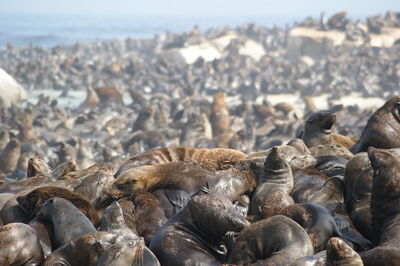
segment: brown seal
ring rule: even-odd
[[[28,178],[31,177],[40,175],[49,176],[52,171],[48,164],[43,160],[38,158],[30,158],[28,161],[27,176]]]
[[[162,148],[149,150],[139,154],[131,158],[121,166],[115,175],[116,178],[123,173],[135,167],[147,165],[163,164],[173,162],[184,162],[194,164],[205,169],[212,171],[227,169],[246,156],[244,153],[232,149],[218,148],[213,149],[182,147],[178,147],[174,148]]]
[[[327,256],[327,260],[326,265],[331,266],[362,266],[364,265],[359,254],[350,247],[342,240],[336,237],[332,237],[327,243],[326,248]]]
[[[101,101],[105,103],[114,102],[117,104],[121,104],[122,105],[124,104],[123,99],[123,97],[120,91],[114,86],[100,86],[102,87],[97,87],[95,90],[97,94]]]
[[[337,144],[342,146],[346,148],[350,148],[354,145],[354,141],[348,137],[338,134],[332,134],[332,128],[336,120],[336,116],[333,111],[319,111],[311,114],[307,120],[305,124],[303,133],[302,138],[306,145],[310,148],[319,145],[333,144]]]
[[[261,208],[264,202],[269,195],[275,192],[280,191],[284,193],[289,194],[293,187],[293,178],[292,171],[285,159],[280,151],[280,147],[276,145],[271,151],[268,156],[265,160],[263,173],[259,179],[256,189],[253,195],[251,200],[249,214],[254,215],[257,217],[261,214]]]
[[[161,266],[154,254],[146,247],[144,242],[142,238],[138,238],[140,239],[116,243],[106,250],[101,256],[97,264],[98,266],[119,265],[138,265]]]
[[[261,207],[261,217],[264,219],[272,217],[282,212],[282,210],[291,205],[294,205],[295,203],[291,197],[285,193],[284,193],[280,191],[276,191],[276,192],[271,193],[266,199]]]
[[[20,142],[16,139],[11,139],[8,143],[6,147],[0,154],[0,171],[7,173],[15,170],[19,159],[21,154],[21,147]]]
[[[212,128],[212,134],[214,138],[215,138],[221,135],[231,132],[230,123],[230,118],[228,106],[227,106],[225,101],[226,95],[226,93],[222,92],[218,93],[213,96],[213,102],[211,108],[210,120]]]
[[[365,265],[398,265],[400,258],[400,249],[399,244],[400,236],[400,185],[400,159],[391,153],[385,150],[377,149],[370,147],[368,150],[368,154],[373,170],[373,183],[371,199],[371,211],[372,219],[371,223],[374,240],[376,247],[360,254]]]
[[[316,161],[314,157],[311,154],[309,150],[301,139],[295,138],[290,141],[285,145],[279,146],[280,153],[283,155],[286,161],[290,166],[292,170],[301,169],[305,169],[314,166]],[[259,178],[263,171],[263,166],[265,159],[270,153],[272,151],[272,147],[270,149],[258,152],[253,153],[240,160],[236,165],[237,168],[251,170],[256,177]]]
[[[96,211],[90,203],[84,198],[78,194],[64,188],[52,186],[43,186],[35,189],[29,193],[23,196],[17,198],[18,203],[32,216],[40,207],[44,202],[51,198],[56,197],[63,198],[69,201],[74,204],[76,208],[80,209],[90,220],[94,225],[97,225],[100,219]]]
[[[207,184],[205,183],[214,177],[214,173],[198,166],[189,163],[179,162],[174,162],[170,163],[151,165],[147,165],[130,169],[130,170],[122,172],[116,179],[107,194],[115,198],[119,198],[130,195],[134,190],[143,190],[151,192],[161,188],[182,189],[191,194],[195,193]]]
[[[259,221],[242,230],[238,235],[229,256],[227,263],[234,264],[239,266],[248,265],[252,263],[257,263],[261,265],[290,265],[298,259],[304,256],[309,256],[314,254],[313,247],[309,237],[304,229],[298,224],[288,217],[280,215],[277,215],[270,218]]]
[[[135,191],[132,195],[132,201],[135,207],[134,212],[136,223],[136,228],[139,236],[145,237],[144,238],[146,245],[149,245],[151,239],[160,227],[164,225],[167,220],[165,216],[164,212],[155,196],[148,192]]]
[[[43,252],[36,231],[29,226],[25,224],[21,223],[12,223],[0,227],[0,265],[40,265],[44,258]]]
[[[81,108],[93,108],[99,104],[100,103],[100,99],[95,90],[89,86],[86,89],[87,93],[85,101],[81,104]]]
[[[396,96],[390,99],[371,116],[368,121],[367,124],[362,133],[359,141],[350,149],[353,154],[359,153],[357,152],[367,151],[368,147],[372,146],[376,148],[382,148],[386,149],[400,147],[400,96]]]

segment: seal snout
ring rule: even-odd
[[[332,113],[330,115],[329,114],[325,120],[324,118],[323,128],[326,130],[330,130],[335,122],[336,122],[336,115]]]

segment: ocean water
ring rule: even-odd
[[[292,25],[295,21],[299,21],[307,17],[303,15],[281,16],[270,15],[260,16],[239,15],[233,16],[187,16],[183,15],[173,16],[169,15],[155,16],[111,15],[86,15],[32,14],[12,14],[0,12],[0,49],[4,49],[8,43],[17,46],[27,46],[31,44],[38,46],[50,47],[58,45],[69,45],[81,41],[91,42],[89,41],[114,39],[151,37],[157,34],[162,34],[168,31],[176,33],[180,33],[191,30],[196,24],[203,31],[213,27],[223,26],[227,25],[234,27],[248,23],[254,23],[258,25],[263,25],[271,27],[275,25],[283,27]]]

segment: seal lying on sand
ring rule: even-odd
[[[365,128],[362,133],[360,139],[360,140],[349,150],[355,154],[363,151],[367,151],[368,147],[372,146],[376,148],[382,148],[386,149],[400,147],[400,96],[396,96],[391,98],[370,117]]]

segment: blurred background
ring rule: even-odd
[[[176,33],[187,31],[197,25],[203,30],[219,26],[238,26],[248,22],[270,27],[274,25],[282,27],[288,26],[309,16],[319,18],[321,12],[325,12],[329,16],[341,11],[346,11],[351,19],[362,19],[368,16],[381,15],[390,10],[398,10],[400,4],[396,0],[373,1],[354,0],[350,1],[329,1],[307,0],[302,1],[286,0],[280,1],[258,0],[250,0],[246,1],[236,0],[231,1],[221,0],[189,1],[181,0],[165,1],[161,0],[139,1],[118,0],[114,1],[79,0],[63,1],[40,0],[34,1],[24,0],[2,1],[0,3],[0,48],[4,49],[7,43],[11,43],[16,46],[25,46],[31,44],[49,47],[56,45],[72,44],[78,41],[88,41],[118,38],[127,38],[150,37],[156,34],[163,34],[167,30]]]

